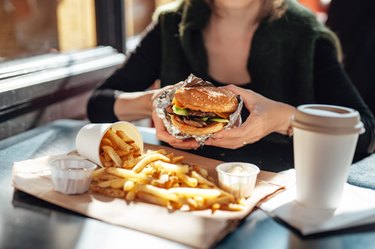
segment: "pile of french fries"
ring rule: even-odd
[[[104,167],[121,167],[125,161],[131,160],[135,158],[140,156],[140,148],[136,144],[134,140],[129,137],[121,130],[114,130],[110,128],[103,137],[101,142],[100,149],[100,159]]]
[[[184,156],[176,156],[172,153],[167,153],[165,149],[155,150],[149,150],[141,155],[139,147],[135,145],[134,141],[120,131],[109,130],[102,140],[101,151],[100,151],[104,167],[97,169],[92,176],[91,190],[98,193],[117,198],[123,198],[127,201],[142,201],[166,207],[172,210],[181,210],[185,211],[209,209],[213,212],[219,209],[224,210],[238,211],[244,209],[245,201],[242,199],[237,199],[231,194],[224,191],[218,187],[208,175],[206,170],[196,165],[190,165],[184,162]]]

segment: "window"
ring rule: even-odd
[[[5,138],[56,119],[66,118],[75,119],[84,119],[86,114],[86,103],[96,85],[113,72],[125,59],[124,53],[126,49],[125,33],[128,33],[128,38],[138,36],[150,22],[153,13],[156,7],[173,0],[0,0],[0,139]]]
[[[57,1],[53,0],[0,0],[0,40],[0,61],[10,60],[59,51],[66,51],[78,49],[88,48],[96,46],[95,17],[94,0],[61,0]]]

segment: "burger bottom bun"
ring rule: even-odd
[[[175,115],[171,115],[171,120],[172,124],[176,127],[183,133],[190,135],[204,135],[214,133],[220,131],[224,128],[225,124],[225,123],[216,122],[209,125],[205,127],[199,128],[195,127],[182,123],[177,120]]]

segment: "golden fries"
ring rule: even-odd
[[[218,197],[222,194],[221,193],[219,190],[215,189],[211,189],[195,188],[181,187],[177,187],[179,188],[170,188],[169,191],[173,193],[180,195],[178,196],[190,197],[194,197],[198,196],[202,197],[206,199],[213,199]]]
[[[137,173],[138,173],[147,165],[158,160],[161,160],[167,162],[171,161],[169,159],[169,158],[161,154],[153,153],[143,158],[134,166],[132,170]]]
[[[114,162],[117,167],[121,167],[122,163],[122,161],[118,154],[115,151],[112,147],[105,145],[103,146],[102,146],[104,153],[108,155],[110,159]]]
[[[102,147],[101,145],[103,155],[101,156],[109,166],[96,170],[92,176],[93,180],[91,190],[95,192],[113,197],[123,198],[127,201],[138,200],[166,207],[175,210],[196,210],[209,209],[213,212],[217,210],[229,210],[233,211],[242,210],[246,203],[242,200],[238,200],[231,194],[226,192],[218,187],[210,178],[206,170],[196,165],[192,166],[183,162],[184,156],[177,156],[172,153],[167,153],[164,149],[155,151],[150,150],[139,156],[139,148],[134,146],[134,141],[129,138],[122,132],[112,130],[105,141],[103,137]],[[119,145],[118,139],[132,147],[126,152],[123,145]],[[135,157],[126,157],[130,155]]]
[[[140,148],[135,143],[135,141],[128,137],[123,131],[119,130],[116,131],[110,128],[103,137],[101,141],[100,150],[100,159],[104,167],[123,167],[124,162],[140,157]],[[133,164],[131,167],[124,167],[126,168],[130,168],[134,166]]]
[[[130,180],[137,182],[147,182],[148,180],[148,176],[141,173],[139,174],[135,173],[131,170],[124,169],[112,167],[108,168],[107,167],[106,172],[107,172],[114,175]]]
[[[153,166],[159,169],[167,172],[171,172],[183,174],[187,174],[189,171],[189,166],[187,165],[181,165],[173,164],[161,161],[157,161],[153,163]]]

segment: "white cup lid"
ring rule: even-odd
[[[312,104],[308,104],[306,105],[302,105],[298,107],[295,116],[292,121],[292,126],[300,129],[324,133],[335,134],[348,134],[357,133],[361,134],[365,131],[362,122],[360,121],[360,117],[359,113],[355,110],[350,108],[332,105]]]

